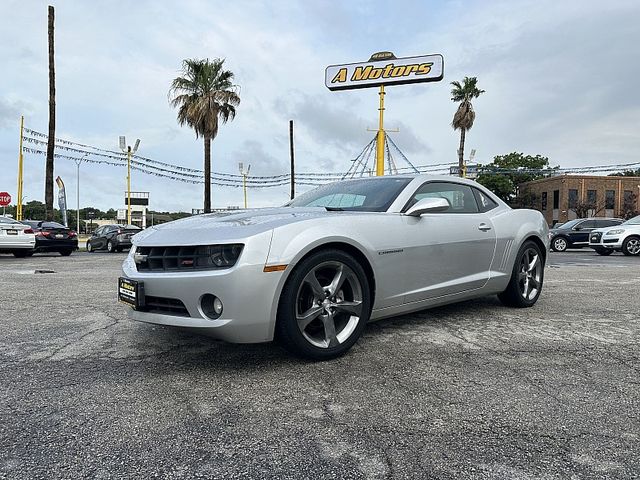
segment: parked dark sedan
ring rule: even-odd
[[[131,237],[142,230],[134,225],[121,225],[113,224],[99,227],[87,241],[86,248],[88,252],[105,249],[111,253],[120,252],[124,249],[128,249],[132,246]]]
[[[69,256],[73,251],[78,249],[78,240],[76,232],[65,226],[56,222],[30,220],[26,220],[21,222],[31,227],[35,234],[35,248],[29,253],[50,252],[57,252],[64,256]]]
[[[563,224],[559,227],[555,227],[549,230],[549,236],[551,249],[558,252],[563,252],[568,248],[580,248],[589,246],[589,233],[593,230],[599,228],[603,228],[621,224],[624,220],[615,218],[584,218],[569,221]]]

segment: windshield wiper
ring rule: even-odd
[[[344,211],[344,209],[339,207],[335,207],[325,206],[324,208],[328,211]]]

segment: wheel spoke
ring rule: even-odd
[[[530,280],[530,284],[532,289],[539,289],[540,283],[535,277],[531,277]]]
[[[325,339],[329,348],[337,346],[339,342],[338,341],[335,327],[335,323],[333,314],[329,314],[321,317],[324,326],[325,334]]]
[[[339,302],[334,305],[335,309],[339,311],[345,312],[351,315],[359,317],[361,316],[362,306],[362,301],[345,301],[343,302]]]
[[[317,306],[313,307],[301,314],[297,314],[296,316],[300,330],[304,331],[309,324],[314,320],[319,317],[323,310],[323,306]]]
[[[523,297],[527,299],[528,299],[529,293],[529,277],[526,277],[524,284],[523,291]]]
[[[343,284],[346,278],[346,274],[344,266],[340,264],[332,281],[328,288],[330,295],[335,295],[339,291]]]
[[[537,254],[534,254],[533,257],[532,261],[530,256],[528,261],[529,261],[527,269],[528,272],[532,272],[537,265],[538,261],[539,258]]]
[[[325,296],[324,288],[320,284],[315,274],[315,271],[311,270],[305,277],[303,281],[309,285],[312,290],[314,297],[318,300],[324,300]]]

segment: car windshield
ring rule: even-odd
[[[387,177],[388,178],[373,178],[343,181],[321,186],[294,199],[285,206],[294,207],[324,207],[328,209],[356,211],[364,211],[379,212],[386,211],[400,193],[412,179]]]
[[[8,217],[0,216],[0,223],[9,224],[17,224],[21,222],[19,222],[13,219]]]
[[[624,222],[624,225],[640,225],[640,215],[637,216],[632,218]]]

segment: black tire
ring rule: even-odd
[[[511,277],[507,288],[497,296],[503,304],[510,307],[521,308],[527,308],[533,306],[538,299],[542,290],[544,278],[544,257],[540,248],[534,241],[528,240],[520,247],[513,266]],[[528,279],[524,275],[530,271],[524,272],[523,265],[529,263],[524,255],[536,254],[539,263],[534,267],[535,271]],[[523,290],[529,286],[530,282],[532,285],[532,289],[529,294],[524,295]],[[533,292],[534,287],[537,293]],[[535,287],[537,282],[537,289]]]
[[[86,250],[89,254],[90,253],[94,252],[93,248],[89,240],[87,240],[86,246]]]
[[[116,250],[116,252],[121,253],[123,251],[123,247],[117,247]]]
[[[596,253],[600,254],[598,255],[606,256],[611,255],[613,252],[613,250],[600,247],[596,248],[595,249]]]
[[[110,253],[116,253],[117,249],[117,248],[111,240],[109,240],[107,244],[107,251]]]
[[[63,250],[60,250],[59,252],[61,256],[69,256],[71,255],[73,250],[71,249],[67,249]]]
[[[626,238],[622,245],[622,251],[624,255],[629,256],[636,256],[640,255],[640,237],[634,235]]]
[[[16,250],[12,252],[15,257],[20,258],[24,258],[32,255],[30,255],[31,252],[27,250]]]
[[[551,249],[557,252],[562,252],[566,251],[570,244],[569,240],[566,237],[562,236],[558,236],[553,239],[551,243]]]
[[[316,252],[301,261],[293,270],[284,287],[280,298],[275,329],[275,338],[282,346],[295,355],[316,361],[333,359],[346,353],[357,341],[370,317],[372,300],[367,277],[363,268],[351,255],[339,250],[328,249]],[[309,319],[303,327],[298,323],[299,307],[303,312],[315,312],[308,315]],[[337,288],[331,293],[332,283],[340,276],[345,277]],[[314,290],[309,279],[316,279]],[[323,303],[319,302],[320,297],[324,298]]]

